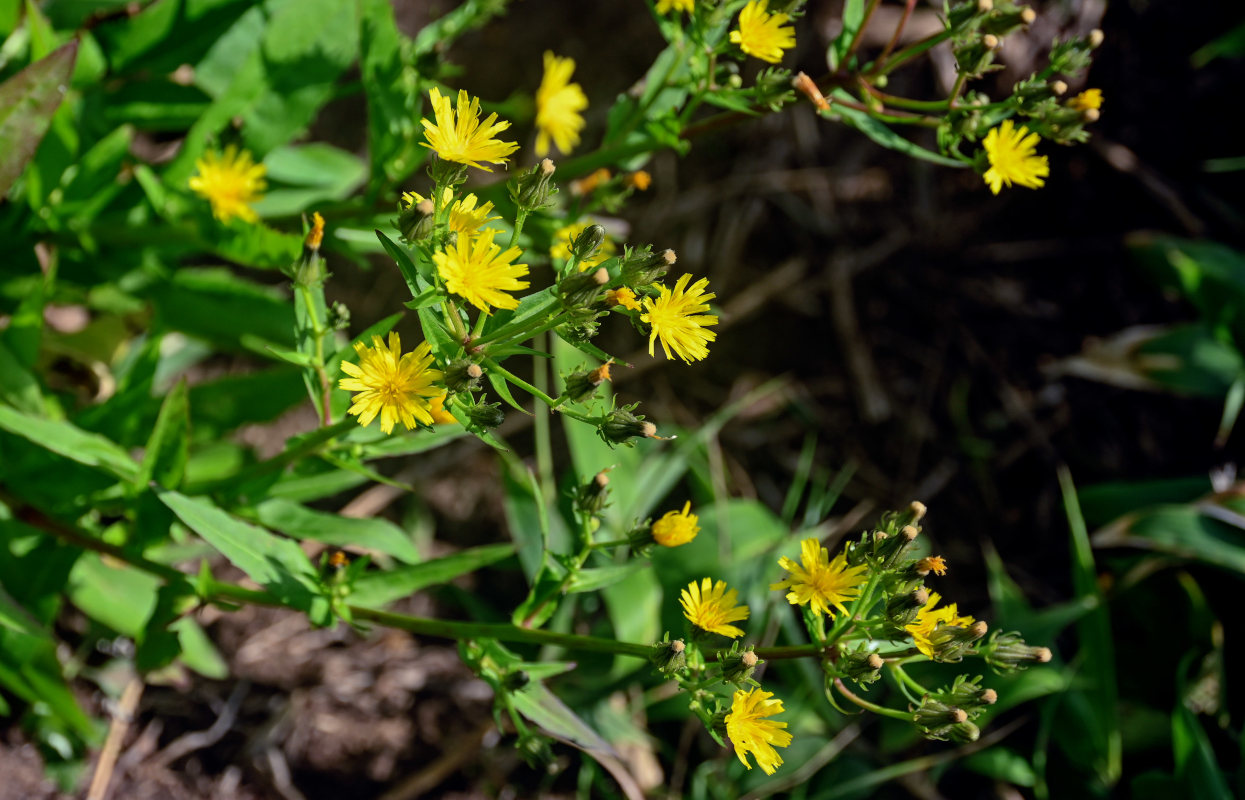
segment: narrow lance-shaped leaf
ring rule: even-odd
[[[71,78],[78,50],[78,41],[75,39],[39,61],[27,67],[0,86],[0,197],[6,195],[36,151],[39,144],[49,128],[54,114],[64,98]]]

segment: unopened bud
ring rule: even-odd
[[[993,10],[993,0],[978,0],[977,5],[977,9],[979,13],[986,13]]]
[[[1100,117],[1099,109],[1089,108],[1081,111],[1081,117],[1084,122],[1091,123],[1098,121]]]
[[[920,609],[924,607],[929,601],[929,593],[922,588],[911,592],[895,595],[888,600],[885,609],[886,616],[893,626],[900,628],[910,624],[915,620]]]
[[[508,189],[512,199],[519,208],[529,211],[538,210],[549,205],[549,198],[558,191],[551,183],[555,168],[553,161],[546,157],[537,165],[511,179],[508,184]]]
[[[1020,16],[1023,23],[1027,25],[1032,24],[1036,19],[1037,15],[1035,10],[1029,7],[1025,7],[1020,12]]]
[[[655,254],[651,252],[651,247],[647,245],[643,247],[625,250],[621,268],[622,284],[641,289],[662,279],[677,260],[675,251],[668,249]]]
[[[608,489],[609,481],[607,470],[602,470],[595,475],[593,479],[578,488],[575,495],[576,508],[586,516],[598,516],[608,502]]]
[[[1000,41],[998,37],[992,34],[987,34],[982,37],[982,44],[989,50],[995,50],[1000,46]]]
[[[343,551],[337,550],[332,553],[328,562],[331,567],[338,569],[345,567],[349,563],[349,559]]]
[[[961,675],[951,687],[942,691],[935,693],[936,698],[947,705],[973,712],[977,709],[994,704],[997,700],[997,692],[992,689],[983,689],[979,684],[977,679],[970,680]]]
[[[592,395],[600,384],[611,379],[610,370],[613,361],[604,364],[592,370],[577,370],[566,377],[564,394],[569,400],[578,402]]]
[[[1055,80],[1050,85],[1051,91],[1057,96],[1061,96],[1068,91],[1068,85],[1063,80]]]
[[[680,638],[672,641],[663,641],[655,644],[651,659],[658,670],[664,675],[671,676],[684,671],[686,664],[686,645]]]
[[[604,286],[609,280],[608,270],[602,269],[592,272],[573,272],[561,280],[557,286],[557,291],[564,308],[572,312],[586,312],[601,300]]]
[[[1053,658],[1050,648],[1028,646],[1017,632],[1002,633],[995,631],[988,642],[979,647],[979,652],[986,662],[996,673],[1005,674],[1026,669],[1034,664],[1047,663]]]
[[[591,224],[582,230],[570,247],[571,253],[581,263],[592,257],[598,251],[605,239],[605,230],[600,224]]]
[[[976,724],[967,720],[960,723],[950,726],[944,730],[939,738],[961,744],[968,744],[976,741],[980,736],[980,730]]]
[[[742,684],[748,681],[759,664],[763,663],[750,648],[740,651],[736,650],[732,645],[732,651],[719,653],[719,659],[722,665],[723,679],[736,684]]]
[[[465,183],[467,177],[468,165],[459,162],[443,159],[433,151],[427,170],[429,175],[439,189],[447,187],[451,188]]]
[[[959,662],[976,641],[986,634],[988,627],[985,622],[978,621],[967,627],[939,623],[933,632],[929,634],[929,642],[934,654],[933,660],[946,663],[954,663]]]
[[[598,433],[609,445],[620,444],[631,446],[635,438],[658,438],[656,426],[652,423],[645,421],[642,415],[637,416],[633,412],[635,405],[615,409],[608,414],[598,427]]]
[[[950,726],[965,722],[968,718],[967,713],[959,708],[951,706],[932,696],[926,696],[923,700],[921,705],[913,714],[913,721],[917,727],[927,734],[939,732]]]
[[[1087,40],[1091,49],[1096,49],[1104,43],[1105,36],[1102,30],[1098,29],[1092,29],[1088,35]]]
[[[489,404],[481,402],[467,407],[467,415],[473,424],[482,428],[494,428],[500,426],[504,421],[504,414],[501,410],[498,403]]]
[[[464,358],[451,361],[444,371],[443,381],[451,393],[478,390],[483,372],[482,368],[477,364]]]
[[[857,652],[845,655],[840,661],[838,665],[844,675],[856,682],[862,684],[874,682],[880,678],[880,671],[884,664],[883,660],[877,653],[869,652]]]

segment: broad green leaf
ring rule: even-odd
[[[1136,481],[1124,481],[1095,484],[1078,490],[1079,499],[1087,524],[1095,528],[1104,526],[1129,513],[1158,505],[1190,503],[1212,493],[1212,484],[1207,474],[1182,478]]]
[[[408,564],[420,561],[420,556],[409,535],[392,523],[382,518],[358,519],[310,509],[288,500],[272,498],[256,507],[257,520],[267,527],[294,538],[312,539],[341,547],[355,547],[382,552]]]
[[[648,565],[639,559],[627,563],[581,569],[576,572],[567,591],[570,593],[598,591],[621,581],[640,569],[648,569]]]
[[[837,37],[831,43],[827,51],[827,61],[831,71],[837,71],[846,56],[852,43],[858,36],[864,17],[865,0],[846,0],[843,7],[842,16],[842,29]]]
[[[246,423],[271,421],[293,407],[305,401],[306,395],[300,369],[283,365],[275,368],[238,375],[230,375],[211,382],[196,385],[190,389],[191,416],[195,422],[192,434],[195,442],[215,441],[221,433],[232,430]]]
[[[961,762],[965,767],[995,780],[1016,786],[1033,787],[1037,780],[1036,772],[1028,760],[1013,750],[1003,747],[994,747],[984,751],[972,754]]]
[[[0,428],[28,440],[41,447],[84,465],[101,469],[122,480],[134,482],[140,475],[139,467],[122,448],[105,438],[85,431],[67,422],[40,418],[27,415],[8,407],[0,406]]]
[[[442,446],[463,437],[467,433],[461,425],[438,423],[433,430],[422,429],[387,435],[382,434],[364,439],[363,435],[369,432],[369,429],[359,428],[359,435],[350,435],[349,440],[361,442],[363,459],[372,459],[419,454]]]
[[[167,280],[149,288],[156,316],[156,325],[166,330],[174,330],[205,339],[219,346],[237,351],[244,350],[241,337],[248,333],[262,340],[291,349],[294,345],[294,317],[291,304],[281,293],[248,281],[225,269],[180,269]]]
[[[152,481],[165,488],[178,489],[184,476],[189,450],[189,403],[187,385],[184,380],[178,382],[165,398],[145,450],[141,470],[140,483],[144,485]]]
[[[607,586],[601,591],[616,638],[621,641],[648,643],[657,641],[661,634],[661,612],[663,600],[663,590],[652,570],[640,570],[632,573],[620,581]],[[617,676],[628,673],[637,667],[635,660],[617,656],[610,674]]]
[[[295,542],[272,535],[264,530],[241,521],[202,498],[191,498],[173,491],[163,490],[156,494],[178,516],[180,520],[254,580],[269,591],[282,603],[296,609],[309,612],[322,611],[316,607],[325,602],[321,595],[318,572]]]
[[[427,587],[448,582],[460,576],[505,559],[514,553],[514,546],[507,544],[495,544],[464,550],[449,556],[393,569],[365,573],[355,583],[349,598],[351,604],[378,609]]]
[[[6,402],[23,412],[38,416],[44,413],[44,401],[36,378],[16,357],[0,338],[0,401]]]
[[[1126,515],[1093,535],[1096,547],[1136,547],[1165,553],[1177,557],[1202,561],[1211,565],[1245,574],[1245,515],[1221,502],[1217,495],[1184,505],[1160,505]]]
[[[78,50],[78,40],[73,40],[49,55],[26,68],[0,85],[0,199],[5,196],[34,154],[51,124],[53,116],[63,100],[71,79]]]
[[[168,74],[184,63],[196,64],[245,9],[254,4],[254,0],[160,0],[147,4],[137,15],[124,17],[99,26],[95,31],[108,57],[111,70],[117,74],[146,69],[153,74]]]
[[[313,143],[304,145],[279,147],[264,158],[270,188],[254,207],[259,216],[285,216],[313,210],[316,204],[345,199],[367,179],[367,167],[357,156],[324,143]]]
[[[366,94],[368,114],[368,147],[373,185],[398,184],[425,160],[427,150],[417,145],[423,128],[419,123],[419,100],[415,94],[418,76],[413,67],[404,62],[411,44],[397,29],[392,2],[388,0],[360,0],[360,71]]]

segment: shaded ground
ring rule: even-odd
[[[1227,124],[1225,100],[1244,83],[1245,64],[1221,60],[1195,73],[1188,55],[1236,21],[1226,8],[1198,8],[1167,1],[1113,6],[1100,21],[1092,4],[1073,3],[1068,26],[1103,27],[1108,36],[1089,78],[1108,98],[1094,145],[1053,152],[1051,183],[1040,192],[1013,190],[994,199],[975,176],[898,158],[846,129],[817,120],[803,108],[698,140],[687,159],[662,154],[651,164],[655,187],[629,212],[634,240],[674,247],[689,270],[709,276],[728,313],[711,359],[694,367],[660,364],[618,380],[624,399],[644,399],[653,416],[691,423],[771,376],[790,376],[786,405],[754,410],[722,433],[721,449],[737,491],[779,507],[807,436],[816,435],[820,463],[835,469],[851,461],[857,471],[838,508],[844,532],[866,524],[881,510],[918,497],[933,509],[927,530],[956,568],[952,589],[975,614],[985,607],[979,546],[990,540],[1037,605],[1069,597],[1066,533],[1053,469],[1066,462],[1079,482],[1197,474],[1227,459],[1211,446],[1220,410],[1216,403],[1131,392],[1077,380],[1050,380],[1043,366],[1080,350],[1084,337],[1110,334],[1130,325],[1190,318],[1189,310],[1160,296],[1131,265],[1122,237],[1147,228],[1240,242],[1241,182],[1202,170],[1207,158],[1239,155],[1239,127]],[[308,631],[305,622],[277,612],[251,610],[204,621],[229,660],[234,680],[146,690],[114,781],[113,798],[505,796],[505,786],[541,786],[492,727],[489,692],[459,664],[453,647],[391,633],[363,639],[347,631]],[[512,92],[517,73],[535,86],[539,52],[547,46],[575,57],[597,108],[631,81],[659,46],[644,15],[628,4],[589,14],[570,2],[525,3],[463,44],[467,85],[496,98]],[[468,443],[400,467],[424,489],[420,503],[437,519],[439,538],[459,544],[493,540],[500,518],[485,452]],[[33,750],[11,729],[0,743],[0,800],[60,797],[44,783]],[[390,298],[401,283],[395,273],[365,275],[344,264],[334,269],[359,318],[368,318],[367,298]],[[511,605],[521,586],[492,582],[473,588],[499,607]],[[451,594],[410,600],[413,613],[433,613],[462,599]],[[819,42],[803,42],[801,64],[817,75]],[[938,76],[926,72],[896,91],[930,92]],[[184,738],[223,719],[216,740]],[[634,335],[619,331],[620,353],[637,348]],[[814,3],[817,23],[833,15]]]

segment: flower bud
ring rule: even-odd
[[[565,380],[565,388],[563,394],[568,400],[578,402],[590,397],[603,382],[611,379],[610,371],[612,360],[592,370],[577,370],[568,375]]]
[[[978,648],[986,663],[998,674],[1007,674],[1023,670],[1036,663],[1048,663],[1052,657],[1050,648],[1028,646],[1017,632],[1000,633],[996,630],[987,643]]]
[[[1100,117],[1099,109],[1089,108],[1082,111],[1081,114],[1083,121],[1087,123],[1097,122]]]
[[[500,403],[487,403],[482,402],[468,406],[467,415],[471,423],[479,427],[488,429],[500,426],[504,420],[504,414],[499,407]]]
[[[548,738],[529,729],[522,732],[516,744],[516,748],[523,760],[532,768],[544,771],[548,771],[554,764],[554,756]]]
[[[869,652],[849,653],[841,659],[838,665],[843,674],[859,684],[872,683],[880,678],[880,671],[884,664],[883,660],[877,653]]]
[[[1050,83],[1050,88],[1054,95],[1061,96],[1068,91],[1068,87],[1067,83],[1061,80],[1056,80]]]
[[[929,600],[929,594],[923,587],[912,592],[895,595],[888,600],[885,609],[886,619],[897,628],[902,628],[915,620],[919,611]]]
[[[737,642],[729,652],[720,652],[718,656],[723,668],[723,680],[737,684],[744,684],[750,679],[757,666],[764,662],[757,657],[751,646],[741,651],[736,649]]]
[[[961,675],[950,688],[935,694],[937,698],[948,705],[963,709],[975,717],[974,711],[997,702],[997,692],[992,689],[983,689],[978,682],[981,678],[970,680]]]
[[[585,311],[600,302],[605,286],[609,281],[609,272],[603,267],[591,272],[573,272],[558,283],[557,292],[564,307],[571,311],[578,310]]]
[[[305,238],[300,258],[295,268],[293,281],[296,286],[315,286],[322,285],[326,277],[323,267],[323,258],[320,253],[324,230],[324,219],[317,211],[312,214],[312,226]]]
[[[482,367],[466,358],[460,358],[449,363],[444,372],[443,380],[448,390],[454,392],[474,391],[479,388],[481,378],[483,374]]]
[[[351,317],[349,308],[345,304],[340,301],[334,301],[328,309],[327,325],[334,330],[345,330],[349,328]]]
[[[919,530],[911,525],[906,525],[900,531],[898,535],[886,538],[878,544],[875,550],[876,555],[882,559],[882,568],[891,569],[900,561],[919,535]]]
[[[550,184],[555,168],[553,161],[545,157],[541,162],[525,172],[515,176],[509,181],[508,188],[512,199],[519,208],[530,212],[541,209],[549,205],[549,198],[559,190]]]
[[[598,251],[605,239],[605,230],[600,224],[591,224],[582,230],[570,247],[572,255],[581,263],[592,257]]]
[[[632,446],[634,438],[651,438],[658,439],[656,426],[651,422],[644,421],[643,415],[634,415],[633,410],[638,404],[613,409],[600,424],[598,428],[598,433],[606,443],[611,445],[620,444]]]
[[[434,232],[434,202],[428,198],[414,199],[418,196],[408,192],[404,197],[404,201],[399,204],[399,214],[397,226],[402,238],[409,244],[426,239]]]
[[[576,506],[580,512],[587,516],[598,516],[608,503],[608,488],[609,482],[608,469],[599,472],[587,483],[580,486],[576,491],[575,500]]]
[[[929,637],[930,644],[934,652],[934,660],[946,663],[955,663],[961,661],[963,656],[988,630],[987,624],[982,621],[978,621],[966,628],[940,622]]]
[[[961,744],[968,744],[977,741],[980,735],[980,730],[976,724],[971,721],[965,721],[948,727],[941,732],[942,734],[939,738]]]
[[[641,556],[647,555],[657,543],[652,534],[651,521],[647,519],[642,523],[638,524],[629,531],[627,536],[630,548],[634,554]]]
[[[1103,31],[1099,29],[1092,29],[1087,38],[1087,43],[1091,49],[1095,49],[1102,45],[1105,38]]]
[[[651,659],[658,671],[667,676],[672,676],[682,672],[686,666],[686,646],[682,638],[671,641],[664,641],[654,644],[654,650]]]
[[[678,259],[675,252],[669,249],[653,254],[648,244],[640,248],[625,248],[621,269],[622,283],[640,290],[661,280]]]
[[[440,158],[434,151],[430,159],[427,170],[428,174],[434,182],[438,189],[448,187],[453,188],[466,182],[468,166],[465,164]]]
[[[913,714],[913,721],[916,726],[928,735],[932,733],[939,732],[950,726],[959,724],[967,721],[968,715],[964,710],[951,706],[931,695],[927,695],[923,699],[921,705]]]

